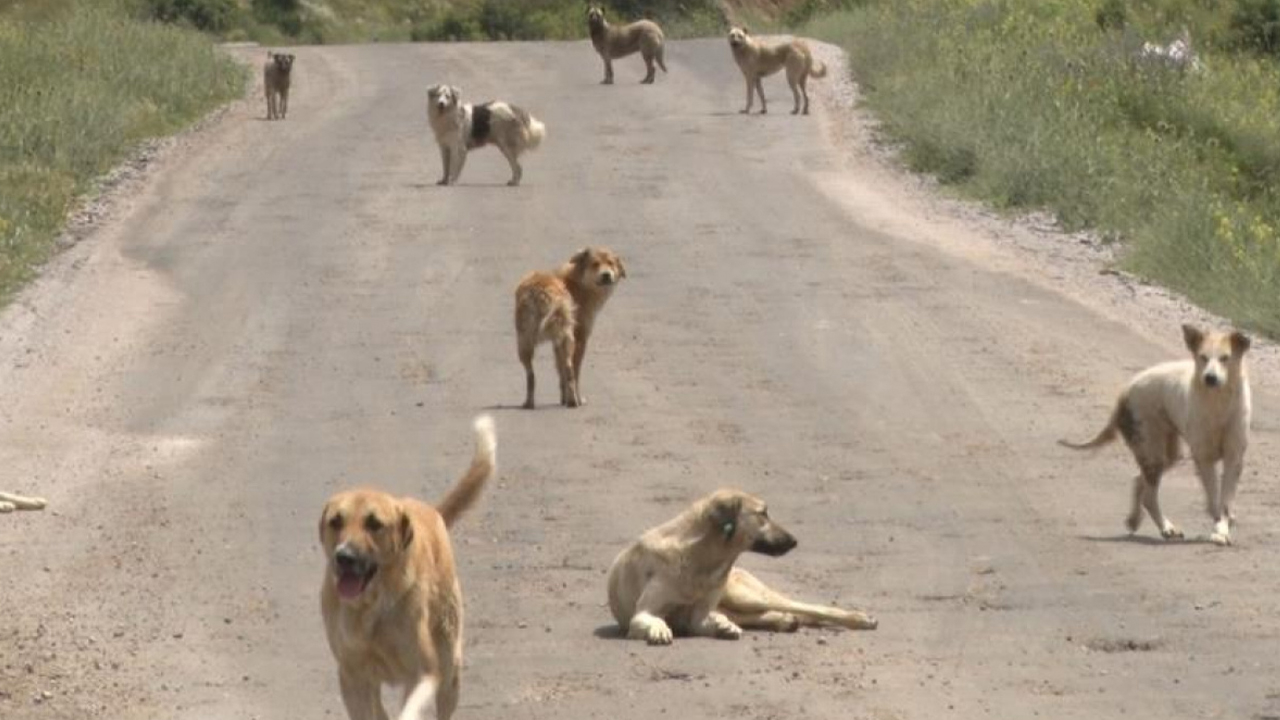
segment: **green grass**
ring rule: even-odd
[[[218,53],[206,37],[186,30],[130,20],[111,3],[100,3],[37,20],[12,13],[0,15],[0,124],[0,298],[6,297],[50,255],[55,237],[77,199],[92,188],[93,180],[122,160],[142,140],[176,131],[243,90],[245,76],[241,67]]]
[[[1127,26],[1103,31],[1095,15],[1101,4],[1082,0],[867,0],[862,6],[814,18],[800,31],[845,46],[869,108],[879,117],[889,138],[902,143],[906,164],[1004,209],[1050,208],[1068,228],[1092,228],[1122,243],[1124,268],[1186,294],[1190,299],[1245,326],[1280,338],[1280,69],[1271,58],[1243,53],[1232,26],[1231,0],[1141,0],[1128,3]],[[1144,39],[1167,43],[1185,23],[1190,29],[1207,71],[1193,74],[1134,62],[1133,55]]]

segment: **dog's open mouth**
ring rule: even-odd
[[[377,571],[377,566],[372,564],[367,567],[351,567],[339,568],[337,576],[337,590],[340,597],[345,600],[352,600],[357,598],[362,594]]]

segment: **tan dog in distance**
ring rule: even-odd
[[[780,557],[796,546],[797,539],[770,519],[764,501],[737,490],[722,489],[698,501],[674,519],[645,532],[637,541],[617,556],[608,574],[608,599],[613,616],[631,639],[644,639],[650,644],[670,645],[676,633],[737,640],[744,628],[790,632],[802,625],[834,624],[852,629],[875,629],[879,623],[865,613],[794,601],[773,590],[745,570],[733,567],[741,552],[753,552]]]
[[[292,67],[295,58],[294,54],[276,53],[268,51],[268,59],[264,66],[264,90],[267,104],[268,120],[285,119],[287,113]]]
[[[767,45],[753,38],[745,27],[734,27],[729,31],[728,39],[732,54],[744,77],[747,88],[747,105],[741,112],[746,115],[752,110],[754,94],[759,94],[762,115],[768,111],[761,79],[785,68],[787,81],[793,94],[794,104],[792,114],[809,114],[809,98],[807,92],[807,81],[809,77],[822,78],[826,76],[827,70],[824,64],[814,59],[807,43],[799,39],[794,39],[775,46]]]
[[[1120,394],[1108,423],[1094,439],[1084,443],[1058,442],[1073,449],[1094,449],[1110,443],[1119,435],[1123,437],[1141,470],[1134,482],[1131,509],[1125,523],[1131,534],[1139,528],[1144,506],[1165,539],[1180,538],[1184,535],[1162,512],[1157,497],[1163,473],[1180,459],[1180,437],[1186,441],[1205,493],[1207,510],[1215,525],[1209,539],[1223,545],[1230,544],[1230,526],[1234,518],[1232,510],[1248,442],[1251,416],[1251,396],[1244,356],[1252,341],[1241,332],[1204,332],[1192,325],[1183,325],[1184,342],[1193,359],[1159,364],[1137,374]],[[1220,460],[1224,464],[1220,480],[1216,466]]]
[[[46,500],[42,498],[24,496],[6,492],[0,492],[0,513],[9,513],[18,510],[41,510],[45,508],[47,504]]]
[[[552,342],[560,381],[561,405],[575,407],[585,403],[579,391],[584,354],[597,316],[626,272],[621,259],[609,249],[586,247],[575,254],[565,265],[553,272],[534,271],[522,278],[515,291],[515,319],[519,358],[526,371],[526,398],[523,408],[535,408],[535,377],[532,363],[536,346],[543,342]]]
[[[664,62],[664,34],[659,25],[649,20],[641,20],[620,26],[613,26],[608,23],[602,7],[592,6],[588,8],[588,26],[592,44],[603,60],[605,67],[605,76],[601,84],[613,84],[612,60],[640,52],[643,58],[647,72],[641,84],[653,84],[656,75],[655,63],[664,73],[668,72]]]
[[[436,720],[449,720],[459,700],[462,654],[463,600],[448,532],[457,519],[475,503],[495,468],[496,440],[492,419],[484,415],[474,422],[475,454],[467,472],[435,507],[413,498],[397,498],[377,490],[359,489],[337,493],[326,504],[319,522],[320,537],[327,560],[321,592],[321,609],[330,648],[337,662],[342,697],[350,720],[388,720],[381,701],[382,685],[402,688],[405,698],[398,720],[420,720],[434,701]]]

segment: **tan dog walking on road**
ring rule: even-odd
[[[759,94],[762,115],[768,111],[761,79],[785,68],[787,81],[793,94],[794,104],[792,114],[809,114],[809,98],[807,92],[807,81],[809,77],[822,78],[826,76],[827,70],[824,64],[814,59],[807,43],[802,40],[794,39],[775,46],[767,45],[753,38],[745,27],[734,27],[729,31],[728,39],[732,54],[744,77],[747,89],[747,105],[741,112],[745,114],[750,113],[754,95]]]
[[[585,403],[579,391],[583,360],[596,318],[620,280],[627,276],[621,258],[608,249],[587,247],[578,252],[556,272],[531,272],[521,280],[515,291],[515,319],[519,358],[526,371],[526,398],[523,408],[535,408],[535,377],[532,364],[536,345],[548,341],[553,345],[560,382],[560,403],[569,408]]]
[[[1120,394],[1107,426],[1093,439],[1085,443],[1059,442],[1072,449],[1096,449],[1122,435],[1141,471],[1134,482],[1131,509],[1125,523],[1131,534],[1139,528],[1144,507],[1165,539],[1184,537],[1182,532],[1162,513],[1157,496],[1163,473],[1180,459],[1180,437],[1186,441],[1205,493],[1207,512],[1215,523],[1210,539],[1217,544],[1229,544],[1234,501],[1249,439],[1251,396],[1244,356],[1250,347],[1250,338],[1239,332],[1204,332],[1192,325],[1183,325],[1184,342],[1193,359],[1158,364],[1137,374]],[[1217,463],[1224,465],[1219,479]]]
[[[268,120],[285,119],[287,114],[289,94],[291,83],[291,70],[295,58],[294,54],[274,53],[269,51],[267,61],[264,66],[264,91],[267,104]]]
[[[649,530],[615,558],[608,575],[608,602],[616,621],[631,639],[645,639],[650,645],[669,645],[677,634],[737,640],[744,628],[792,632],[802,625],[837,625],[852,629],[875,629],[879,623],[865,613],[793,601],[733,564],[744,551],[780,557],[798,544],[793,536],[770,519],[764,501],[737,490],[723,489],[699,500],[673,520]]]
[[[648,20],[642,20],[620,26],[611,26],[605,18],[604,10],[596,5],[588,8],[588,28],[593,46],[604,61],[605,76],[601,84],[612,84],[614,79],[612,61],[638,52],[642,55],[647,73],[641,84],[652,84],[656,78],[655,63],[665,74],[667,70],[664,61],[664,33],[657,24]]]
[[[337,493],[326,504],[318,525],[326,561],[320,604],[328,641],[338,666],[342,698],[350,720],[388,720],[382,701],[382,686],[402,688],[405,700],[398,720],[420,720],[434,703],[436,720],[450,720],[459,700],[462,655],[463,601],[448,530],[477,500],[496,465],[496,437],[492,419],[484,415],[474,422],[475,452],[468,471],[435,507],[413,498],[397,498],[376,490],[360,489]]]

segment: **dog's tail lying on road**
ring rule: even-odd
[[[0,492],[0,513],[8,513],[17,510],[43,510],[47,504],[45,499],[37,497],[29,497],[6,492]]]
[[[457,519],[477,501],[488,479],[492,476],[496,463],[496,437],[493,420],[489,415],[478,417],[473,424],[475,436],[475,450],[471,464],[465,474],[435,507],[443,519],[446,527],[451,528]]]

